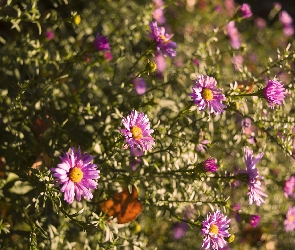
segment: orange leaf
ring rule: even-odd
[[[143,204],[139,201],[138,196],[138,192],[134,185],[132,187],[132,191],[130,194],[128,188],[125,189],[121,192],[114,195],[113,198],[100,203],[100,206],[102,211],[107,213],[108,216],[112,216],[117,218],[117,223],[122,224],[127,223],[133,220],[139,215],[143,208]]]

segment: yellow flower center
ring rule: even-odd
[[[81,21],[81,19],[80,15],[76,15],[74,18],[74,21],[75,25],[79,25]]]
[[[211,101],[213,98],[213,94],[211,90],[207,88],[204,88],[202,91],[201,96],[202,94],[203,99],[207,101]]]
[[[135,126],[134,125],[131,129],[131,131],[133,139],[138,140],[140,140],[142,137],[142,131],[139,127]]]
[[[76,183],[81,181],[83,177],[83,173],[81,169],[77,167],[75,167],[71,169],[69,173],[69,177],[72,182]]]
[[[219,230],[217,225],[213,224],[210,226],[209,232],[210,230],[210,233],[218,234]]]
[[[165,44],[169,42],[169,38],[168,40],[164,35],[161,35],[159,36],[163,43]]]

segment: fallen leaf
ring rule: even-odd
[[[143,207],[142,203],[139,201],[138,196],[138,192],[134,185],[132,186],[132,190],[131,194],[128,189],[128,188],[125,189],[121,192],[114,195],[113,198],[100,203],[101,210],[107,214],[108,216],[112,216],[117,219],[117,223],[122,224],[127,223],[137,218],[137,217],[140,213],[142,211]]]

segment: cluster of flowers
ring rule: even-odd
[[[70,204],[76,199],[80,201],[82,196],[88,200],[93,198],[91,190],[96,189],[98,184],[95,180],[100,179],[100,172],[97,168],[97,165],[92,163],[94,157],[88,154],[82,154],[80,149],[72,148],[60,158],[62,162],[55,168],[51,168],[56,186],[62,185],[60,191],[64,193],[64,200]],[[130,114],[122,119],[122,125],[125,127],[119,130],[125,138],[126,144],[125,148],[130,147],[131,151],[134,155],[141,156],[144,152],[153,148],[155,141],[151,134],[155,131],[150,128],[150,124],[148,116],[133,109]],[[227,100],[221,89],[217,89],[217,82],[215,78],[210,76],[199,75],[192,88],[191,98],[198,107],[199,111],[203,111],[207,109],[209,114],[221,115],[227,107],[223,102]],[[224,238],[229,238],[231,235],[228,231],[230,220],[217,209],[216,211],[207,215],[203,222],[203,227],[201,233],[204,237],[202,247],[206,249],[212,248],[214,249],[223,248],[227,244]],[[237,176],[247,175],[248,185],[249,206],[254,203],[258,206],[265,202],[263,197],[268,197],[262,190],[261,183],[262,178],[259,174],[256,164],[262,159],[264,153],[261,153],[255,158],[252,150],[245,146],[244,153],[244,159],[246,166],[246,170],[238,170]],[[172,35],[166,35],[164,27],[158,27],[156,20],[150,23],[151,32],[147,35],[155,42],[156,53],[160,53],[163,58],[167,56],[171,58],[176,57],[176,43],[171,41]],[[268,81],[266,87],[253,94],[266,99],[272,110],[275,105],[282,105],[285,97],[285,88],[281,82],[275,78]],[[231,41],[232,46],[236,49],[240,47],[240,39],[233,20],[227,25],[227,31]],[[110,51],[110,46],[107,37],[97,34],[94,43],[95,48],[100,51]],[[205,172],[216,172],[218,168],[216,159],[210,157],[202,163],[203,168]],[[243,4],[239,10],[242,17],[247,18],[251,17],[252,13],[249,5]],[[133,83],[138,86],[137,93],[142,95],[146,89],[145,81],[139,78]],[[250,224],[256,227],[260,219],[260,215],[253,215],[250,219]],[[295,208],[291,208],[287,215],[289,223],[295,219]],[[286,229],[291,230],[295,229],[295,224],[286,223]],[[158,3],[157,12],[162,12],[161,1],[155,1]],[[158,18],[155,11],[155,16]]]

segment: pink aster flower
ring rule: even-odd
[[[279,19],[283,26],[283,31],[286,36],[290,36],[294,35],[294,33],[293,18],[287,13],[289,12],[282,10],[279,15]]]
[[[285,181],[284,188],[284,196],[287,198],[292,198],[293,200],[294,196],[295,180],[295,176],[291,176],[288,180]]]
[[[255,25],[260,29],[264,29],[267,25],[267,24],[266,20],[260,17],[257,17],[255,20]]]
[[[218,250],[216,249],[222,248],[227,245],[227,242],[223,238],[227,238],[231,235],[228,231],[228,230],[230,219],[227,220],[227,217],[223,215],[220,211],[221,210],[216,210],[213,214],[209,213],[202,223],[203,227],[201,231],[201,233],[204,237],[203,241],[202,248],[207,249],[213,249]]]
[[[87,153],[82,155],[80,148],[79,147],[76,151],[75,148],[71,148],[68,153],[64,153],[64,156],[59,158],[63,161],[54,168],[50,169],[55,180],[56,181],[55,186],[58,186],[62,184],[60,191],[64,193],[64,200],[70,204],[73,202],[75,196],[78,201],[80,201],[82,196],[86,199],[91,200],[93,196],[90,190],[92,189],[96,189],[98,184],[94,179],[99,179],[100,175],[100,171],[96,169],[98,165],[90,163],[94,157]]]
[[[176,55],[177,54],[175,49],[177,48],[176,43],[171,41],[172,35],[165,34],[165,28],[163,27],[158,27],[157,22],[151,22],[150,25],[151,31],[148,35],[150,38],[156,42],[156,47],[157,51],[161,51],[165,57],[167,55],[171,58],[175,57]]]
[[[130,115],[128,115],[125,119],[125,116],[122,120],[122,123],[125,128],[120,130],[123,134],[125,137],[127,143],[133,151],[134,148],[138,148],[142,150],[143,151],[151,149],[155,144],[154,142],[154,138],[150,135],[154,130],[150,128],[150,123],[148,117],[143,113],[137,112],[136,110],[132,110]]]
[[[283,84],[275,78],[272,80],[268,80],[267,86],[263,89],[263,93],[265,98],[270,106],[271,109],[274,109],[274,105],[280,106],[283,102],[285,97],[286,91]]]
[[[196,81],[195,82],[194,80],[195,84],[193,87],[193,93],[189,95],[191,96],[195,104],[197,104],[199,108],[199,111],[203,111],[207,106],[209,110],[209,114],[214,113],[215,115],[223,113],[223,109],[227,107],[221,102],[225,100],[225,98],[224,94],[222,94],[221,90],[217,89],[216,86],[217,83],[214,77],[200,75]]]
[[[108,38],[106,36],[102,36],[98,33],[96,36],[95,40],[94,41],[94,46],[96,50],[101,51],[107,51],[111,49],[110,44],[109,46]]]
[[[286,233],[287,232],[289,232],[294,230],[295,228],[295,207],[290,207],[288,210],[286,217],[286,219],[284,223]]]
[[[147,85],[143,78],[135,78],[132,82],[136,91],[138,95],[141,95],[145,93],[147,89]]]
[[[261,197],[268,197],[268,195],[262,192],[261,182],[259,181],[263,178],[259,175],[256,165],[262,158],[264,154],[263,152],[259,154],[256,158],[254,158],[253,153],[254,152],[247,147],[245,147],[244,150],[244,160],[246,164],[247,170],[245,171],[241,170],[237,172],[241,173],[245,173],[248,174],[248,190],[249,200],[248,205],[252,205],[254,201],[258,207],[262,204],[260,203],[265,203],[264,199]]]
[[[240,13],[243,18],[248,18],[252,16],[252,13],[250,5],[249,5],[245,3],[243,4],[242,4],[239,10]]]
[[[258,215],[251,215],[250,218],[250,225],[255,228],[256,226],[257,228],[257,226],[260,221],[261,217]]]
[[[162,53],[157,53],[159,52],[155,53],[155,59],[154,59],[157,66],[157,72],[159,73],[163,73],[165,71],[166,67],[166,60]]]
[[[153,16],[154,20],[160,24],[164,24],[166,21],[166,20],[164,16],[164,10],[161,8],[156,8],[153,13]]]
[[[208,158],[208,159],[203,162],[203,166],[206,172],[211,172],[213,173],[217,172],[218,168],[217,161],[215,158],[211,157]]]
[[[239,49],[241,46],[241,41],[240,34],[238,30],[235,26],[235,22],[234,21],[230,21],[227,25],[226,28],[228,37],[229,37],[231,45],[233,49]]]

